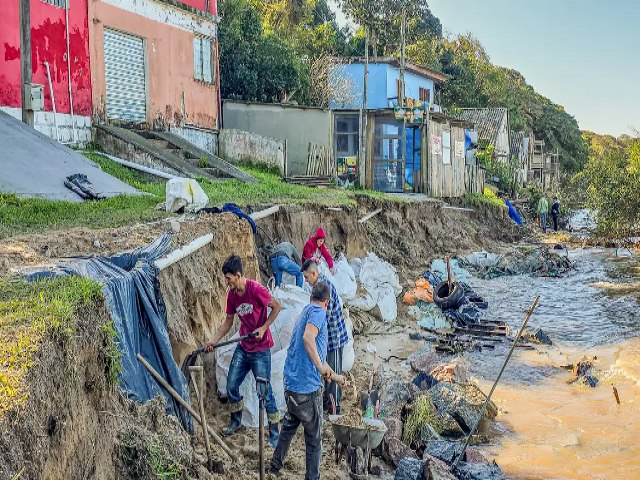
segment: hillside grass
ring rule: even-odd
[[[96,282],[80,277],[66,277],[35,282],[0,280],[0,418],[7,412],[24,404],[29,398],[27,375],[36,364],[37,353],[44,340],[68,341],[75,332],[75,314],[77,308],[88,304],[101,294],[101,286]],[[109,366],[117,376],[118,366]]]
[[[0,239],[23,234],[77,227],[100,228],[112,228],[166,217],[171,215],[154,207],[165,200],[165,181],[153,181],[149,176],[123,166],[96,152],[86,152],[85,156],[92,160],[106,172],[139,190],[144,195],[122,195],[99,201],[82,202],[54,201],[36,198],[24,198],[11,194],[0,194]],[[324,189],[284,183],[280,177],[271,172],[252,166],[243,166],[243,169],[258,179],[259,183],[251,184],[232,179],[219,182],[198,179],[199,183],[210,199],[209,205],[220,205],[224,203],[235,203],[241,206],[279,203],[286,204],[302,204],[339,207],[354,206],[360,197],[401,202],[399,198],[368,190],[329,188]]]

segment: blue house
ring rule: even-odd
[[[368,188],[388,192],[406,192],[425,193],[437,197],[454,197],[463,195],[467,189],[464,142],[466,128],[474,128],[472,124],[442,114],[439,106],[435,104],[436,88],[450,77],[438,71],[406,63],[402,83],[400,79],[400,61],[384,58],[369,61],[367,86],[366,131],[360,139],[360,112],[363,107],[364,76],[365,64],[361,59],[337,60],[329,73],[329,106],[334,116],[333,137],[335,154],[339,167],[349,165],[343,172],[349,172]],[[366,153],[363,165],[354,166],[359,158],[359,149],[362,144]],[[399,98],[405,99],[400,106]]]
[[[329,76],[330,86],[329,108],[335,110],[359,110],[362,106],[364,87],[364,73],[365,65],[363,59],[354,59],[347,63],[337,63],[333,66]],[[367,109],[372,110],[393,108],[397,106],[400,92],[400,63],[397,59],[385,58],[374,60],[369,60],[368,74]],[[443,82],[449,77],[443,73],[409,63],[405,63],[404,76],[404,98],[430,103],[434,104],[436,85]]]

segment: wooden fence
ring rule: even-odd
[[[465,189],[467,193],[482,194],[484,189],[485,183],[485,178],[486,170],[478,166],[465,165]]]

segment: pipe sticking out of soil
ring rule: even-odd
[[[194,240],[188,244],[171,252],[164,257],[155,261],[156,266],[160,271],[174,264],[203,247],[209,244],[213,239],[213,234],[209,233]],[[254,220],[262,219],[278,212],[281,206],[278,205],[250,214],[250,217]]]

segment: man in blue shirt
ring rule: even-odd
[[[342,368],[343,348],[349,340],[344,317],[340,298],[335,287],[326,276],[319,272],[318,266],[313,260],[308,260],[303,263],[302,270],[304,276],[307,282],[312,286],[319,282],[325,283],[329,286],[331,293],[329,302],[326,310],[328,334],[328,345],[327,362],[334,372],[341,375],[343,372]],[[341,395],[341,390],[338,384],[334,382],[329,382],[325,385],[324,400],[324,406],[325,410],[329,410],[330,403],[330,396],[333,396],[336,407],[336,413],[340,415]]]
[[[285,458],[298,427],[302,424],[304,431],[306,451],[306,469],[305,480],[319,480],[322,454],[322,426],[323,412],[322,397],[323,379],[344,383],[344,377],[335,374],[326,363],[328,340],[328,333],[326,311],[330,298],[330,288],[325,282],[317,282],[313,287],[310,304],[303,310],[294,328],[287,354],[284,370],[284,384],[287,412],[283,420],[279,439],[271,461],[269,473],[276,475],[283,468]]]

